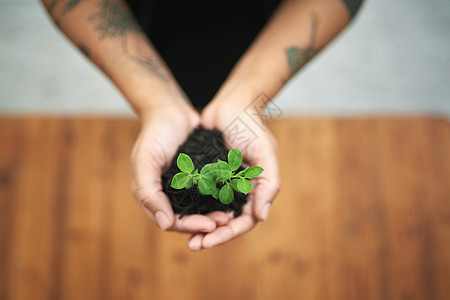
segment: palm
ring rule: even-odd
[[[225,224],[229,218],[223,213],[216,213],[208,216],[198,215],[192,215],[184,217],[181,220],[174,215],[169,200],[162,189],[161,176],[163,169],[169,166],[180,144],[184,142],[188,136],[199,123],[200,119],[197,113],[190,108],[184,108],[172,105],[160,109],[154,114],[148,117],[144,123],[133,150],[131,166],[132,174],[132,186],[135,197],[146,213],[151,219],[156,221],[163,229],[169,229],[184,232],[209,232],[215,229],[217,224]]]
[[[226,143],[229,148],[237,148],[242,151],[244,162],[250,165],[257,165],[262,167],[266,170],[259,176],[252,180],[254,184],[254,190],[249,194],[247,204],[244,206],[242,215],[231,220],[226,225],[217,227],[213,232],[206,234],[202,233],[194,235],[189,242],[189,247],[193,250],[199,250],[205,248],[210,248],[226,242],[252,229],[256,224],[258,220],[263,220],[267,218],[268,210],[273,199],[278,192],[279,188],[279,175],[275,141],[267,128],[261,126],[256,121],[251,119],[251,115],[240,108],[227,105],[218,106],[217,104],[212,103],[203,111],[201,121],[203,126],[210,129],[215,128],[221,130]]]

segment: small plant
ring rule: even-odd
[[[237,172],[242,162],[242,153],[237,149],[231,149],[228,153],[228,163],[219,159],[216,163],[209,163],[203,166],[199,173],[197,168],[196,170],[190,157],[186,154],[180,153],[177,159],[177,165],[181,172],[174,175],[172,179],[171,186],[176,189],[189,189],[195,186],[202,195],[210,195],[224,204],[228,204],[232,202],[234,197],[233,189],[244,194],[248,194],[253,188],[253,186],[249,179],[256,177],[263,172],[263,168],[256,166],[248,167],[241,171]]]

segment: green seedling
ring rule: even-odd
[[[253,185],[249,179],[256,177],[263,172],[263,168],[258,166],[248,167],[242,171],[236,172],[242,163],[242,153],[237,149],[231,149],[228,153],[228,163],[219,159],[217,162],[204,165],[200,172],[195,168],[191,158],[186,154],[180,153],[177,159],[177,165],[181,172],[174,175],[171,184],[174,189],[179,189],[196,187],[201,195],[210,195],[224,204],[232,203],[234,196],[233,190],[244,194],[248,194],[253,189]]]

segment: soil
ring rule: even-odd
[[[196,187],[178,190],[171,187],[171,182],[174,175],[180,171],[177,166],[176,161],[179,153],[185,153],[190,156],[194,163],[194,166],[200,171],[203,166],[208,163],[215,162],[219,159],[227,161],[228,150],[221,134],[217,129],[209,130],[202,127],[198,127],[179,148],[168,169],[163,172],[162,177],[162,184],[163,190],[168,196],[171,202],[172,207],[175,213],[180,213],[180,218],[185,215],[192,214],[206,214],[213,211],[234,211],[234,217],[241,215],[243,206],[247,200],[244,194],[234,191],[234,199],[230,204],[224,205],[218,200],[209,195],[205,196],[200,194]],[[242,165],[238,170],[239,171],[243,169]]]

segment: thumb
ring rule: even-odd
[[[208,129],[213,129],[216,119],[216,114],[215,110],[214,103],[211,102],[204,108],[201,114],[201,122],[202,126]]]
[[[162,191],[161,176],[161,167],[156,166],[151,159],[147,159],[143,160],[136,160],[132,165],[131,171],[132,173],[132,189],[135,199],[143,208],[145,212],[150,218],[156,222],[161,229],[166,230],[171,228],[175,221],[175,217],[167,195]]]
[[[255,179],[256,182],[254,191],[252,196],[254,200],[253,210],[255,215],[257,219],[263,221],[267,220],[270,208],[273,201],[278,193],[280,189],[280,177],[279,170],[278,161],[276,153],[266,153],[260,157],[263,157],[256,164],[264,168],[264,172]]]
[[[144,211],[150,218],[156,222],[161,229],[166,230],[170,229],[173,226],[175,219],[173,211],[168,199],[164,192],[160,189],[148,190],[147,192],[146,188],[137,188],[139,189],[133,190],[134,196],[137,201],[144,209]]]

